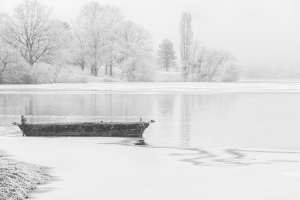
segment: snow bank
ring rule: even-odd
[[[50,176],[44,173],[42,167],[37,166],[18,162],[7,158],[0,154],[0,200],[8,200],[6,199],[15,200],[20,200],[24,199],[28,197],[27,193],[32,190],[36,188],[36,186],[42,184],[46,182],[50,179]]]

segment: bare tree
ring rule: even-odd
[[[234,58],[229,52],[221,50],[210,49],[201,44],[199,41],[193,41],[193,33],[191,27],[191,21],[192,19],[189,13],[183,13],[181,17],[180,26],[180,33],[181,43],[180,48],[182,64],[182,75],[184,82],[189,80],[194,81],[207,81],[209,82],[217,80],[221,80],[222,72],[224,75],[224,68],[228,62],[234,60]],[[232,66],[234,65],[229,65],[231,66],[226,68],[226,72],[230,74],[230,70],[234,70],[237,72],[232,72],[233,79],[238,80],[236,78],[239,74],[238,65]]]
[[[108,74],[107,68],[109,65],[109,75],[112,77],[113,73],[112,69],[114,64],[116,64],[116,55],[118,51],[118,34],[121,30],[121,27],[122,21],[123,16],[119,8],[115,7],[111,7],[108,10],[106,17],[105,23],[107,28],[106,27],[107,32],[106,37],[106,57],[107,61],[106,68],[106,74]]]
[[[205,66],[207,74],[207,81],[211,82],[221,71],[223,69],[224,65],[229,59],[229,53],[225,51],[221,50],[210,50],[207,55],[206,58]]]
[[[197,55],[195,61],[194,60],[195,72],[194,81],[205,81],[207,76],[207,71],[205,67],[206,59],[208,54],[210,50],[205,46],[204,45],[200,45],[199,48],[198,52],[197,50]]]
[[[208,58],[212,50],[208,48],[204,45],[199,42],[200,41],[195,41],[193,44],[192,63],[191,76],[191,80],[194,81],[208,81],[208,70],[210,66],[207,62],[209,60]]]
[[[119,41],[118,39],[120,49],[119,50],[119,59],[125,59],[129,57],[127,56],[134,56],[138,54],[147,57],[153,50],[153,44],[152,37],[149,31],[148,31],[141,26],[136,24],[131,21],[126,21],[122,24],[122,28],[118,34]]]
[[[153,47],[152,37],[150,33],[142,27],[130,21],[125,21],[122,26],[121,30],[118,35],[119,41],[118,39],[119,45],[119,50],[116,56],[119,64],[122,70],[122,78],[126,77],[129,81],[135,81],[143,79],[148,79],[153,73],[150,65],[152,65],[153,57],[152,55]]]
[[[196,81],[197,79],[198,71],[199,71],[201,67],[200,56],[200,42],[198,41],[194,41],[196,42],[193,42],[192,50],[192,54],[191,63],[192,63],[191,70],[191,79],[192,81]]]
[[[235,58],[232,54],[227,51],[208,48],[204,45],[197,41],[193,44],[192,63],[192,67],[190,76],[192,81],[205,81],[209,82],[214,81],[221,81],[237,80],[239,73],[239,67]]]
[[[32,66],[38,62],[47,62],[50,56],[52,56],[53,52],[60,48],[60,41],[58,40],[59,36],[64,29],[63,24],[55,19],[52,15],[51,9],[40,2],[36,0],[25,0],[22,4],[15,8],[13,16],[5,15],[4,20],[4,29],[0,35],[7,43],[18,50],[23,58]]]
[[[97,76],[98,70],[101,66],[103,61],[101,60],[101,56],[103,53],[101,48],[103,47],[103,43],[104,43],[101,32],[101,26],[100,28],[102,18],[103,18],[102,14],[103,10],[98,3],[94,2],[84,6],[79,17],[79,18],[83,24],[84,29],[86,30],[86,34],[89,39],[87,42],[87,46],[90,58],[91,74]]]
[[[190,59],[191,59],[192,50],[193,40],[193,34],[191,26],[192,17],[191,17],[190,13],[182,13],[180,24],[180,38],[181,40],[180,49],[182,64],[182,76],[184,81],[187,81],[189,78],[189,76],[191,65],[192,64]]]
[[[13,49],[8,45],[0,39],[0,83],[3,83],[4,81],[4,77],[5,73],[7,73],[12,68],[14,64],[16,64],[18,59],[17,56],[16,51]]]
[[[226,63],[222,71],[220,79],[222,80],[220,81],[228,82],[237,81],[239,78],[239,74],[240,76],[241,71],[240,67],[237,61],[231,60],[230,61]]]
[[[72,33],[71,36],[72,40],[71,53],[75,64],[80,66],[83,72],[85,68],[85,67],[87,64],[88,56],[88,52],[87,43],[88,39],[85,33],[84,28],[85,27],[82,27],[80,23],[76,23],[72,29]]]
[[[96,2],[92,2],[92,3],[85,5],[82,10],[78,20],[82,25],[84,27],[87,38],[89,38],[86,44],[87,49],[90,60],[91,69],[91,73],[97,76],[99,70],[101,66],[107,62],[108,58],[112,59],[112,43],[114,43],[114,37],[111,35],[115,34],[114,32],[114,25],[122,19],[122,17],[120,9],[116,7],[107,5],[102,6]]]

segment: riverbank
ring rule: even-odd
[[[0,200],[22,200],[28,197],[28,193],[34,189],[39,185],[46,183],[51,177],[44,172],[44,168],[37,166],[19,162],[8,158],[4,155],[0,154]]]
[[[140,199],[149,200],[168,199],[181,200],[185,199],[194,200],[204,199],[209,200],[230,200],[234,199],[245,200],[261,199],[266,200],[280,200],[285,199],[298,200],[300,194],[299,190],[300,180],[300,151],[288,150],[242,149],[227,149],[167,148],[150,146],[146,147],[133,145],[136,139],[108,138],[43,138],[15,137],[1,137],[0,146],[20,161],[26,161],[38,165],[46,166],[51,168],[51,176],[57,177],[57,180],[39,186],[37,190],[31,193],[29,197],[46,200],[87,199],[93,200],[100,199],[110,200],[121,199]]]

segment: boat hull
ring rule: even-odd
[[[23,135],[27,136],[42,137],[72,137],[70,136],[77,137],[142,137],[145,130],[149,125],[149,122],[132,123],[128,123],[124,122],[114,123],[103,122],[101,123],[85,123],[63,124],[17,124],[22,131],[23,131]]]

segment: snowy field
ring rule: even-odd
[[[298,101],[300,90],[300,82],[243,82],[239,83],[205,83],[201,84],[189,83],[169,83],[139,84],[123,83],[34,85],[24,86],[0,86],[0,107],[5,110],[0,111],[0,150],[11,156],[10,159],[46,167],[48,173],[54,178],[49,183],[40,186],[28,196],[33,199],[49,200],[98,199],[112,200],[121,199],[141,199],[158,200],[163,199],[188,200],[283,200],[281,199],[298,200],[300,195],[300,151],[297,133],[300,131],[297,113],[299,108]],[[70,121],[82,119],[91,120],[100,119],[91,112],[85,112],[89,104],[75,109],[73,105],[67,108],[72,103],[68,96],[61,99],[64,103],[59,101],[52,103],[59,95],[65,93],[74,95],[85,94],[113,95],[122,94],[170,94],[166,96],[147,98],[154,101],[153,105],[139,96],[126,96],[127,100],[133,101],[138,112],[128,112],[126,116],[111,108],[105,110],[101,107],[95,107],[98,111],[115,113],[108,116],[107,120],[131,120],[144,113],[149,119],[153,117],[158,121],[145,130],[145,139],[149,146],[134,146],[137,139],[115,138],[45,138],[23,137],[17,127],[10,125],[12,120],[19,120],[19,115],[26,111],[31,122],[39,122],[40,117],[52,121],[66,119]],[[168,106],[175,94],[201,94],[205,95],[216,94],[221,96],[217,102],[212,97],[200,96],[201,101],[194,103],[198,98],[182,97],[170,108],[158,103],[165,99]],[[174,124],[184,119],[175,117],[183,114],[192,121],[185,122],[183,129]],[[106,103],[105,96],[97,99],[107,106],[120,105],[112,99]],[[197,118],[202,112],[208,117],[204,123],[197,122],[204,118]],[[170,123],[164,125],[174,128],[166,129],[160,121],[172,119]],[[29,95],[50,94],[58,94],[58,96],[25,96]],[[192,106],[181,110],[182,104]],[[208,132],[200,133],[201,137],[196,137],[199,130]],[[234,98],[227,94],[243,95]],[[21,108],[18,99],[29,98],[21,102]],[[89,102],[92,97],[88,96],[84,101]],[[272,94],[259,97],[256,94]],[[245,105],[245,97],[251,102]],[[142,100],[146,106],[136,103]],[[45,104],[44,99],[49,97],[49,102]],[[236,127],[236,133],[229,132]],[[248,110],[240,110],[247,105]],[[171,115],[168,109],[175,110]],[[4,96],[13,94],[21,96]],[[78,99],[74,98],[75,106]],[[253,131],[257,132],[248,137]],[[53,108],[57,104],[61,105]],[[167,140],[172,140],[169,144]],[[181,144],[182,139],[185,143]]]

